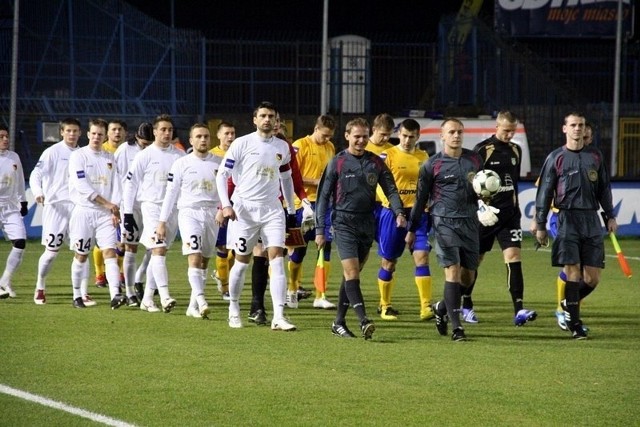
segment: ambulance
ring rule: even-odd
[[[417,121],[420,125],[420,136],[417,147],[427,152],[430,156],[442,150],[442,142],[440,136],[441,132],[440,129],[443,119],[441,118],[434,119],[421,117],[399,117],[394,119],[395,126],[393,134],[391,138],[391,143],[398,144],[397,133],[400,123],[406,119],[411,118]],[[470,118],[458,117],[464,125],[464,131],[463,144],[464,148],[472,149],[479,143],[489,138],[495,133],[496,127],[496,123],[495,119],[488,116],[479,116],[481,117]],[[522,123],[518,123],[515,134],[512,141],[520,146],[522,150],[521,169],[521,178],[531,178],[531,165],[530,154],[527,136],[525,128]]]

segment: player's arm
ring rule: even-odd
[[[231,155],[232,149],[234,146],[232,145],[223,158],[222,163],[216,175],[216,186],[220,200],[223,215],[225,219],[235,220],[236,216],[231,203],[230,198],[229,184],[231,180],[233,168],[235,167],[235,160]]]
[[[16,167],[17,165],[16,174],[17,178],[16,187],[16,192],[18,199],[21,203],[27,203],[24,175],[22,164],[19,157],[16,154]]]
[[[175,208],[177,200],[179,196],[182,184],[181,162],[175,162],[172,166],[167,179],[167,186],[159,217],[159,222],[166,222]]]
[[[126,179],[124,185],[122,202],[124,214],[133,214],[133,209],[140,182],[143,176],[142,166],[140,161],[141,157],[136,156],[133,161],[130,168],[127,173]]]
[[[29,179],[29,186],[36,202],[39,203],[44,203],[44,195],[42,186],[43,176],[48,173],[47,169],[48,161],[48,152],[44,151],[31,173]]]
[[[321,237],[324,245],[324,225],[325,223],[324,218],[329,205],[330,199],[335,189],[338,178],[335,161],[331,160],[327,165],[320,179],[317,192],[316,199],[315,221],[316,225],[316,243],[318,243],[318,238]]]

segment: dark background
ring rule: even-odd
[[[294,33],[301,38],[322,38],[323,0],[280,0],[273,2],[248,0],[226,1],[198,0],[186,1],[174,0],[174,24],[179,28],[199,30],[209,37],[229,37],[258,32],[263,33],[271,28],[275,31]],[[373,39],[384,37],[422,39],[426,41],[435,41],[437,34],[438,22],[443,14],[456,14],[463,1],[453,0],[372,0],[368,1],[354,0],[329,0],[329,37],[345,34],[355,34]],[[171,24],[171,0],[127,0],[128,3],[154,18],[168,25]],[[493,1],[485,0],[482,7],[481,15],[489,17],[493,15]]]

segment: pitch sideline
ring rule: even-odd
[[[60,410],[110,426],[121,427],[134,427],[135,425],[103,415],[78,408],[56,401],[40,396],[1,384],[0,385],[0,393],[6,394],[45,406]]]

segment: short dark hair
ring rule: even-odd
[[[447,122],[452,122],[456,123],[460,125],[464,128],[464,126],[463,122],[459,119],[452,117],[446,117],[441,124],[441,128],[443,128]]]
[[[420,126],[418,122],[414,119],[409,118],[402,121],[399,128],[403,128],[411,132],[420,131]]]
[[[59,126],[61,131],[65,129],[63,128],[68,125],[74,125],[78,127],[79,128],[81,128],[81,124],[79,120],[75,118],[69,117],[68,117],[59,122]]]
[[[122,120],[118,119],[111,119],[113,120],[108,120],[107,125],[112,124],[112,123],[120,125],[125,131],[125,133],[128,129],[127,123]],[[107,128],[108,130],[108,125]]]
[[[0,123],[0,130],[5,130],[3,131],[9,132],[9,128],[5,125]]]
[[[268,101],[263,101],[256,107],[253,113],[253,116],[256,117],[259,109],[268,109],[274,111],[277,116],[279,113],[275,105],[272,103]]]
[[[161,114],[157,116],[156,117],[153,122],[153,127],[156,128],[157,123],[161,122],[162,121],[168,122],[172,124],[172,126],[174,125],[173,121],[170,115],[166,114]]]
[[[231,123],[226,121],[222,121],[218,124],[217,129],[218,132],[222,127],[228,127],[236,129],[235,128],[235,126]]]

